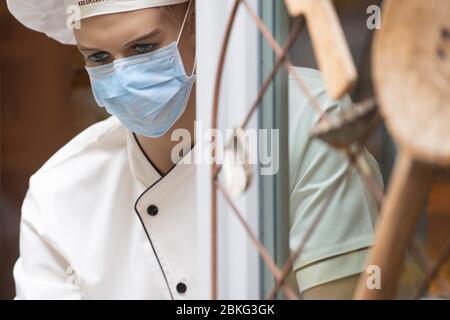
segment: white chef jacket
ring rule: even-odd
[[[115,117],[111,117],[92,126],[75,138],[54,155],[42,168],[31,177],[29,187],[22,209],[20,244],[20,257],[15,266],[14,273],[18,299],[182,299],[197,297],[196,250],[196,200],[195,164],[178,164],[162,178],[146,158],[135,138]]]
[[[199,297],[196,250],[196,165],[181,162],[163,177],[157,171],[143,152],[133,134],[122,126],[117,118],[111,117],[92,126],[77,136],[54,155],[30,179],[29,188],[22,207],[20,243],[20,256],[14,268],[17,299],[190,299]],[[293,265],[302,290],[363,271],[365,253],[373,240],[373,224],[377,209],[374,201],[355,173],[336,193],[335,199],[301,255]],[[318,116],[295,82],[291,78],[289,104],[290,166],[291,248],[295,249],[332,187],[347,165],[346,157],[317,140],[311,140],[309,131],[318,120]],[[328,98],[319,72],[299,67],[298,72],[327,112],[341,109],[350,104],[348,97],[339,103]],[[375,173],[379,176],[377,165],[367,153],[368,159]]]

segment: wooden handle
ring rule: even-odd
[[[398,280],[401,270],[405,251],[412,237],[432,183],[434,170],[432,166],[417,161],[403,150],[399,155],[389,188],[375,232],[375,244],[369,253],[368,266],[372,265],[380,267],[381,289],[368,289],[367,281],[370,274],[363,272],[354,299],[391,299],[395,298]]]
[[[290,15],[295,16],[304,15],[306,18],[316,57],[319,67],[323,74],[329,95],[335,99],[341,98],[353,86],[357,79],[357,72],[347,42],[331,0],[285,0]]]

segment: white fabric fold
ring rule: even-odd
[[[17,20],[30,29],[41,32],[63,44],[76,44],[73,32],[73,22],[89,17],[120,12],[124,12],[183,3],[190,0],[48,0],[44,1],[40,0],[7,0],[7,5],[10,12]]]

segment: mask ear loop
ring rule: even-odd
[[[190,77],[194,76],[194,74],[196,74],[197,58],[197,56],[195,52],[194,62],[193,69]]]
[[[185,15],[180,32],[178,36],[176,44],[177,44],[178,47],[178,45],[182,35],[187,19],[187,18],[189,14],[192,2],[192,0],[190,0],[189,3],[186,14]]]
[[[190,0],[188,6],[187,11],[184,18],[180,32],[178,36],[176,44],[178,45],[182,35],[190,10],[192,4],[192,0]],[[194,63],[192,72],[190,76],[191,78],[196,72],[197,60],[197,56],[195,53]]]

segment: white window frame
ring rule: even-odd
[[[219,129],[233,128],[240,124],[256,96],[259,82],[259,34],[255,25],[243,8],[240,7],[231,36],[223,76],[219,116]],[[257,251],[229,206],[219,194],[218,203],[218,299],[260,299],[260,262]],[[203,128],[210,128],[214,86],[219,54],[224,35],[225,27],[233,2],[229,0],[212,1],[208,0],[196,0],[196,46],[198,63],[197,72],[197,120],[201,121]],[[201,164],[197,168],[197,193],[198,213],[197,217],[198,235],[198,265],[200,277],[199,282],[203,298],[207,299],[211,298],[211,169],[209,165]],[[256,173],[251,188],[235,202],[257,235],[259,235],[258,178]],[[254,115],[248,127],[256,128],[258,124],[258,116]],[[254,9],[258,11],[258,0],[247,1]],[[201,132],[197,132],[196,139],[197,143],[203,139]]]

